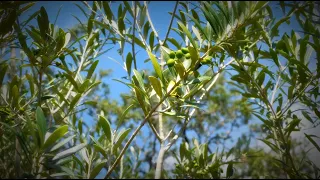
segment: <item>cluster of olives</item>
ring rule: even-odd
[[[176,52],[172,51],[169,53],[169,57],[171,58],[168,59],[167,64],[170,68],[171,67],[174,65],[175,61],[176,61],[184,56],[186,59],[190,59],[191,57],[190,52],[189,54],[189,49],[185,47],[180,50],[174,51]],[[211,56],[207,56],[201,60],[201,64],[210,64],[211,62],[212,57]]]
[[[171,51],[169,54],[170,59],[168,59],[167,64],[170,68],[171,67],[174,65],[175,61],[183,57],[183,55],[186,59],[190,59],[191,56],[189,52],[188,48],[183,48],[180,50],[175,51],[177,52]]]

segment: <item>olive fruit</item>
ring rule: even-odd
[[[172,51],[169,53],[169,57],[172,59],[176,58],[174,57],[176,56],[174,51]]]
[[[189,52],[188,48],[183,48],[181,49],[184,54],[190,53]]]
[[[175,60],[171,58],[167,61],[167,65],[170,67],[172,67],[174,64]]]
[[[203,59],[201,61],[202,64],[210,64],[211,62],[212,57],[210,56],[208,56]]]
[[[186,53],[188,54],[185,54],[185,58],[187,59],[191,58],[191,57],[190,53]]]
[[[179,51],[176,51],[176,57],[180,59],[181,58],[183,57],[183,52],[181,50],[177,50]]]

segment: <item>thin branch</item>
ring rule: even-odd
[[[163,141],[161,135],[160,136],[156,129],[152,123],[153,122],[148,121],[148,123],[150,126],[157,139],[160,141],[158,142],[162,142]]]
[[[158,40],[158,41],[161,46],[162,43],[157,32],[154,27],[151,19],[150,14],[149,16],[148,6],[145,0],[144,3],[144,4],[146,8],[146,15],[150,24],[151,27],[155,35]]]
[[[160,149],[158,157],[156,166],[155,179],[161,179],[161,175],[163,167],[163,162],[164,156],[166,149],[163,142],[161,142]]]
[[[162,44],[160,45],[164,45],[169,35],[173,21],[175,14],[178,4],[179,1],[176,1],[176,2],[173,12],[170,22],[169,27],[166,34],[165,38]]]

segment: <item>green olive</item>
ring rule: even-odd
[[[172,67],[174,64],[175,60],[171,58],[167,61],[167,65],[170,67]]]
[[[187,48],[183,48],[181,49],[184,54],[185,54],[189,53],[189,49]]]
[[[212,57],[210,56],[208,56],[203,59],[201,61],[202,64],[210,64],[211,62]]]
[[[180,59],[181,58],[182,58],[184,54],[183,53],[181,50],[177,50],[179,51],[176,51],[176,57]]]
[[[174,51],[172,51],[169,53],[169,57],[172,59],[176,58],[174,57],[176,56]]]
[[[185,54],[185,58],[188,59],[192,58],[191,57],[190,53],[186,53],[188,54]]]
[[[22,113],[26,110],[24,108],[19,108],[19,113]]]

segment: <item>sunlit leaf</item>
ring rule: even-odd
[[[42,148],[45,149],[49,147],[55,143],[55,142],[61,138],[67,133],[68,133],[68,125],[63,125],[65,126],[61,126],[54,131],[48,138],[45,142]]]

